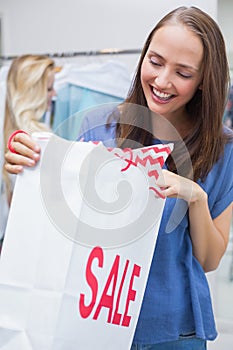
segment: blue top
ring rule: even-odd
[[[207,340],[214,340],[217,335],[208,284],[203,268],[192,253],[192,245],[189,233],[189,222],[186,202],[180,199],[167,198],[162,218],[155,250],[140,314],[134,338],[134,342],[141,344],[153,344],[170,341],[177,340],[179,336],[195,332],[197,337]],[[233,198],[233,143],[228,143],[225,148],[223,157],[215,164],[204,182],[198,182],[208,195],[208,202],[211,215],[213,219],[222,213],[230,204]],[[105,125],[112,106],[107,104],[102,113],[93,111],[85,118],[80,131],[85,141],[96,141],[101,140],[107,146],[115,147],[115,122],[112,122],[107,129]],[[167,233],[170,229],[171,233]]]

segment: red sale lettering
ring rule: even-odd
[[[102,307],[110,308],[109,309],[109,313],[107,322],[111,324],[111,320],[113,307],[114,296],[116,285],[118,275],[119,265],[119,261],[120,257],[121,256],[117,255],[114,262],[107,281],[104,289],[99,303],[95,313],[93,319],[97,320],[100,311]],[[110,284],[113,279],[113,281],[112,294],[108,295],[107,294]]]
[[[91,288],[92,292],[92,298],[91,303],[87,306],[86,307],[84,301],[85,295],[83,294],[80,295],[79,307],[80,313],[83,318],[87,318],[90,314],[96,302],[96,300],[98,289],[98,282],[94,274],[92,273],[91,268],[92,263],[94,259],[98,259],[98,265],[99,267],[103,267],[103,250],[99,247],[95,247],[90,254],[87,264],[86,273],[86,278],[87,282]]]
[[[136,291],[132,289],[133,285],[134,278],[135,276],[139,277],[140,273],[140,269],[141,269],[138,265],[134,265],[133,271],[131,276],[127,299],[124,316],[123,320],[122,325],[128,327],[130,323],[131,317],[132,316],[127,315],[130,301],[134,301],[136,296]]]
[[[112,322],[113,324],[117,324],[119,325],[121,320],[122,314],[118,313],[119,306],[122,290],[126,275],[128,269],[129,261],[128,259],[126,262],[126,263],[120,285],[118,294],[116,304],[116,306],[113,319]]]
[[[95,275],[93,273],[91,269],[94,259],[98,259],[98,267],[104,268],[104,253],[101,247],[96,247],[91,252],[87,262],[86,271],[86,275],[85,273],[87,283],[90,287],[92,292],[92,298],[89,305],[85,305],[85,294],[80,294],[79,307],[81,317],[85,318],[89,317],[93,311],[93,320],[98,320],[100,313],[103,308],[108,309],[107,322],[112,324],[119,325],[126,327],[130,326],[131,317],[129,314],[129,308],[130,302],[136,301],[136,291],[133,287],[135,277],[140,277],[141,267],[135,264],[129,270],[130,261],[126,260],[122,269],[119,268],[122,264],[120,255],[116,255],[107,279],[105,283],[103,283],[102,294],[98,288],[102,286]],[[119,311],[120,304],[123,309],[121,314]],[[96,302],[98,294],[100,295],[99,302]],[[119,270],[124,270],[123,271],[122,276]],[[123,289],[125,293],[122,293]]]

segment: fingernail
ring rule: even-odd
[[[40,156],[39,155],[38,153],[34,153],[33,156],[34,159],[37,160],[38,160]]]
[[[35,146],[34,148],[35,152],[39,152],[40,151],[40,147],[39,146]]]
[[[30,166],[31,165],[35,165],[35,161],[31,159],[28,160],[28,165]]]

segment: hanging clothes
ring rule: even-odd
[[[76,64],[71,64],[65,65],[61,72],[56,74],[55,83],[55,89],[57,93],[55,104],[55,109],[53,123],[52,127],[55,133],[62,137],[66,138],[70,140],[76,140],[82,120],[83,112],[85,110],[98,105],[115,102],[122,102],[126,96],[130,86],[131,76],[125,65],[116,61],[111,60],[104,63],[98,64],[89,64],[81,67]]]

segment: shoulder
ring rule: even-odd
[[[217,162],[216,162],[208,175],[208,177],[215,176],[217,181],[217,177],[221,177],[227,175],[227,178],[224,179],[230,181],[231,178],[233,182],[233,173],[232,169],[233,165],[233,132],[229,128],[225,128],[223,133],[227,136],[227,140],[224,147],[223,151]]]
[[[116,103],[110,103],[98,106],[91,109],[86,112],[83,118],[82,124],[79,132],[78,139],[83,139],[83,141],[101,141],[105,143],[107,140],[111,140],[115,138],[115,133],[117,121],[117,117],[118,111]]]
[[[232,159],[233,155],[233,130],[227,127],[224,127],[224,134],[225,134],[227,138],[227,142],[224,148],[224,151],[223,158],[227,157],[231,157]]]
[[[223,153],[217,162],[216,162],[204,181],[201,185],[208,194],[210,211],[211,211],[212,217],[216,217],[232,202],[233,196],[233,170],[232,172],[233,164],[233,134],[229,129],[226,131],[229,135],[228,141],[225,145]]]

